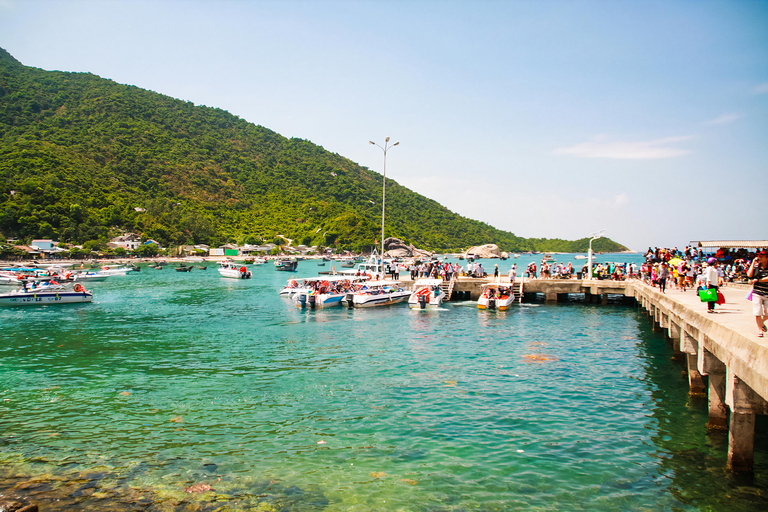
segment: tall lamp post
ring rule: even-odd
[[[604,235],[604,230],[598,233],[594,233],[590,241],[588,255],[588,280],[592,280],[593,278],[592,265],[593,267],[593,259],[592,242],[600,238]]]
[[[368,142],[382,149],[384,156],[383,178],[382,201],[382,210],[381,233],[381,252],[380,256],[382,264],[381,269],[383,273],[384,238],[385,214],[385,202],[386,180],[386,161],[387,151],[393,147],[399,145],[399,142],[389,145],[390,137],[386,137],[384,147],[372,141]]]

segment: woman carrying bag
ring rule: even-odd
[[[720,277],[717,271],[717,261],[715,257],[710,257],[707,262],[708,266],[704,273],[704,280],[708,291],[709,290],[714,290],[714,300],[707,300],[708,309],[707,313],[714,313],[717,299],[717,291],[720,284]],[[709,292],[710,296],[713,292]]]
[[[766,330],[765,321],[768,320],[768,254],[765,250],[757,251],[757,256],[753,261],[748,270],[747,274],[753,287],[751,294],[751,300],[753,304],[753,310],[758,328],[758,337],[763,337]]]

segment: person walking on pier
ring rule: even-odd
[[[708,266],[704,274],[705,283],[708,289],[718,289],[720,282],[720,277],[717,268],[717,262],[716,258],[712,257],[707,260]],[[715,313],[715,306],[716,302],[712,301],[707,303],[708,307],[708,313]]]
[[[764,333],[767,329],[765,323],[768,318],[768,252],[762,250],[757,252],[757,257],[754,259],[747,272],[750,282],[753,286],[752,293],[753,313],[755,316],[758,329],[758,337],[763,337]]]
[[[670,273],[669,268],[666,262],[663,262],[660,267],[659,273],[658,274],[657,279],[659,286],[660,292],[665,293],[667,279],[669,278]]]

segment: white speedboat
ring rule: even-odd
[[[445,296],[445,294],[441,288],[442,279],[423,278],[416,281],[414,285],[413,290],[408,300],[409,307],[413,308],[424,309],[428,307],[433,308],[441,306]]]
[[[91,302],[93,297],[92,292],[85,290],[81,284],[76,284],[73,290],[69,290],[60,285],[50,285],[37,287],[26,291],[22,289],[8,293],[0,294],[0,306],[19,306],[80,303]]]
[[[250,279],[252,276],[251,272],[247,270],[247,267],[243,265],[239,265],[233,261],[228,259],[220,261],[218,270],[222,277],[237,279]]]
[[[267,261],[268,261],[266,257],[256,257],[255,259],[254,257],[253,264],[256,265],[262,265],[267,263]]]
[[[352,293],[348,293],[343,300],[349,307],[366,307],[390,305],[402,302],[410,298],[411,292],[400,287],[398,282],[388,281],[372,281],[362,284],[360,289]]]
[[[131,267],[115,265],[103,265],[98,272],[104,275],[125,275],[131,272],[136,271],[136,267]]]
[[[589,259],[588,258],[588,256],[582,255],[576,255],[575,254],[574,259],[579,260]]]
[[[494,282],[483,285],[483,290],[480,297],[477,302],[478,309],[483,309],[503,311],[507,310],[510,305],[514,302],[515,296],[511,285],[504,283]]]
[[[75,281],[87,281],[91,282],[100,281],[105,281],[111,275],[100,272],[91,272],[88,271],[84,272],[73,273],[73,274],[71,279]]]

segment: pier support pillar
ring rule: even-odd
[[[546,292],[545,294],[545,298],[546,302],[557,302],[558,300],[558,294],[555,292]]]
[[[668,336],[673,340],[679,340],[681,336],[681,329],[679,325],[672,321],[669,321],[668,330]]]
[[[698,362],[697,354],[686,354],[690,391],[688,392],[692,395],[705,395],[706,389],[703,378],[698,369],[697,360]]]
[[[731,409],[729,428],[728,467],[733,471],[751,471],[753,466],[753,458],[755,415],[768,413],[768,403],[738,377],[726,371],[726,402]]]
[[[607,293],[603,293],[601,299],[601,304],[603,305],[607,305],[608,303],[608,295]]]
[[[734,472],[747,471],[752,471],[754,458],[754,436],[755,414],[731,412],[729,431],[728,464],[728,468]]]
[[[706,349],[702,349],[699,358],[699,366],[701,373],[707,375],[709,384],[708,395],[708,405],[709,419],[707,427],[711,429],[724,429],[728,427],[727,416],[727,407],[725,401],[725,383],[726,369],[725,365]]]

